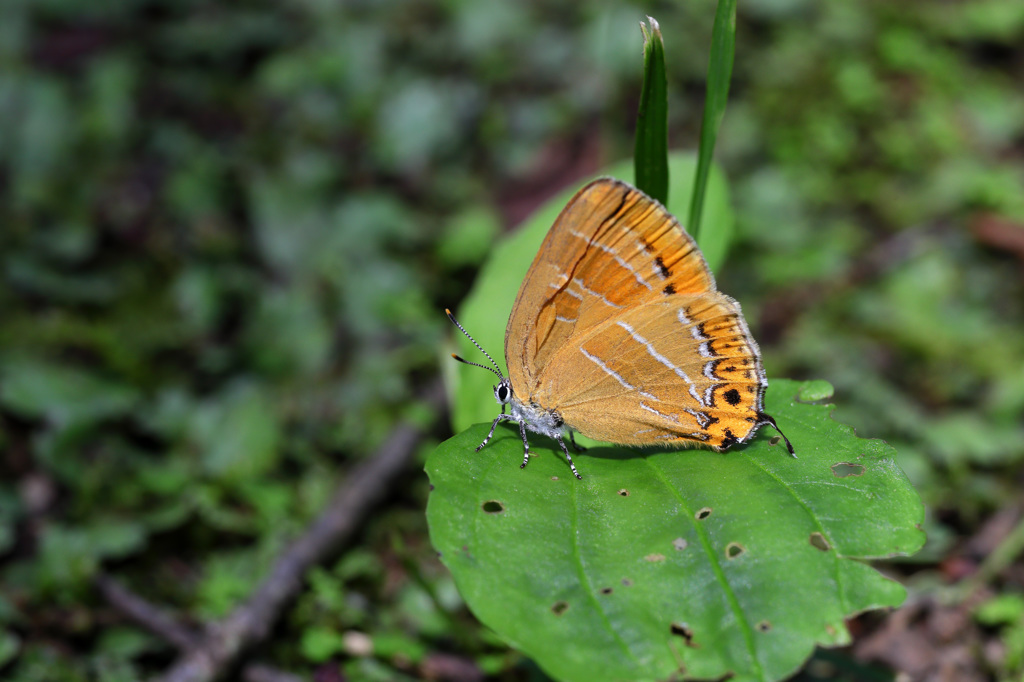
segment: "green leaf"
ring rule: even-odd
[[[417,640],[398,632],[385,632],[374,634],[372,638],[374,654],[380,657],[389,659],[399,656],[413,662],[419,662],[427,653],[425,646]]]
[[[300,644],[300,650],[306,659],[315,663],[321,663],[329,659],[336,654],[344,650],[344,642],[342,634],[332,628],[324,627],[312,627],[304,630]]]
[[[241,381],[231,386],[221,394],[207,400],[193,416],[191,434],[195,447],[201,451],[203,465],[210,474],[222,479],[237,482],[257,477],[273,468],[279,456],[280,425],[269,392],[253,383]]]
[[[246,345],[256,366],[267,372],[280,376],[301,375],[315,375],[323,370],[331,355],[332,329],[328,321],[318,308],[316,293],[311,286],[296,285],[268,290],[261,299],[246,334]]]
[[[213,619],[223,617],[251,594],[262,576],[267,564],[266,556],[268,548],[264,546],[253,549],[229,550],[209,555],[204,563],[202,578],[197,587],[195,612],[200,619]]]
[[[982,624],[991,626],[1020,623],[1024,618],[1024,595],[1016,593],[1007,593],[998,595],[984,602],[975,609],[975,618]]]
[[[133,409],[138,399],[137,391],[130,386],[105,379],[96,374],[71,365],[34,358],[10,356],[0,366],[0,403],[23,416],[47,419],[59,426],[87,423],[124,415]]]
[[[817,645],[840,645],[850,641],[843,619],[865,609],[899,605],[905,589],[862,562],[867,559],[912,554],[923,545],[923,506],[884,442],[858,439],[850,428],[829,418],[831,407],[798,402],[801,383],[775,379],[768,388],[766,407],[793,442],[799,458],[791,458],[768,427],[751,443],[723,454],[705,450],[641,451],[608,446],[591,449],[575,458],[584,480],[576,481],[553,441],[531,434],[531,464],[521,471],[522,445],[517,429],[503,426],[483,451],[473,452],[488,430],[479,424],[445,442],[429,456],[426,467],[432,486],[427,512],[432,541],[474,614],[558,680],[663,679],[682,669],[692,678],[718,678],[731,673],[733,680],[777,680],[797,670]]]
[[[702,214],[705,198],[705,191],[717,136],[725,112],[735,52],[736,0],[719,0],[712,32],[712,41],[708,71],[705,105],[701,129],[698,157],[698,168],[690,206],[688,229],[700,243]]]
[[[166,645],[152,635],[134,627],[114,626],[108,626],[102,630],[96,643],[96,649],[100,655],[123,659],[129,659],[137,657],[149,652],[156,652]]]
[[[8,631],[0,631],[0,667],[5,666],[16,657],[21,647],[21,640],[15,633]]]
[[[475,265],[483,261],[495,239],[501,230],[501,220],[492,206],[472,206],[454,216],[447,222],[437,246],[437,255],[443,264],[451,268]]]
[[[77,597],[76,590],[84,589],[103,559],[123,559],[136,553],[145,547],[146,535],[143,527],[138,522],[113,519],[97,519],[88,526],[73,526],[53,523],[45,527],[39,543],[38,559],[31,571],[31,579],[37,592],[44,594],[52,593],[61,601],[70,601]]]
[[[644,38],[644,74],[639,106],[635,139],[634,162],[635,186],[667,206],[669,185],[667,115],[667,82],[663,39],[659,26],[655,18],[649,17],[650,29],[641,22],[641,28]]]
[[[458,320],[500,364],[504,351],[504,335],[509,315],[520,285],[544,238],[560,211],[583,183],[567,188],[541,207],[512,235],[497,245],[480,273],[472,291],[457,312]],[[477,422],[490,422],[498,412],[491,388],[495,376],[480,369],[461,365],[447,358],[442,362],[451,396],[453,431],[460,431]],[[732,231],[734,220],[725,176],[717,167],[713,167],[706,197],[706,219],[708,228],[700,245],[710,267],[714,270],[721,266]],[[677,216],[689,203],[697,163],[695,154],[676,152],[670,155],[671,200],[666,207]],[[487,362],[466,338],[455,332],[456,351],[466,359]],[[623,161],[606,169],[601,175],[625,179],[631,171],[631,162]]]

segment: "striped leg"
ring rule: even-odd
[[[573,473],[577,479],[582,480],[582,476],[578,472],[573,462],[570,454],[563,440],[559,434],[556,439],[564,453],[567,458],[568,462]]]
[[[519,423],[521,435],[524,446],[524,458],[520,468],[525,468],[528,462],[530,454],[525,423],[524,421],[520,421]]]
[[[513,420],[513,416],[507,415],[503,412],[493,421],[492,426],[487,436],[484,440],[474,451],[479,452],[489,441],[492,437],[498,424],[502,421]]]
[[[576,452],[585,452],[586,448],[578,445],[575,441],[574,436],[574,432],[569,429],[569,436],[571,444],[573,448]]]

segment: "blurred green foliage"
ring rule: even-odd
[[[640,18],[654,13],[666,38],[671,144],[696,147],[713,4],[664,4],[384,0],[380,2],[137,0],[13,0],[0,3],[0,581],[0,675],[13,680],[136,680],[167,665],[173,650],[119,618],[90,585],[101,566],[150,599],[201,619],[222,615],[244,598],[282,546],[318,511],[351,463],[371,454],[409,408],[415,388],[436,375],[446,322],[441,312],[464,296],[493,236],[553,192],[630,150],[640,75]],[[1017,494],[1024,451],[1024,294],[1019,237],[1024,221],[1024,91],[1017,66],[1024,52],[1024,8],[1001,0],[827,3],[804,0],[750,0],[739,4],[734,82],[717,152],[733,186],[740,242],[718,275],[719,287],[742,302],[773,376],[826,379],[835,384],[839,418],[892,443],[932,511],[937,537],[962,538]],[[457,652],[490,673],[523,680],[538,673],[471,620],[425,539],[426,478],[412,470],[362,532],[358,548],[315,575],[262,654],[267,662],[299,672],[340,665],[352,679],[418,678],[433,652]],[[334,635],[356,631],[370,635],[373,652],[360,656]]]

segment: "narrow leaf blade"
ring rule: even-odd
[[[648,16],[649,28],[641,23],[644,40],[644,73],[637,120],[634,156],[635,186],[667,206],[669,183],[667,117],[667,81],[663,40],[659,25],[654,18]]]
[[[707,80],[707,88],[698,154],[698,163],[687,228],[700,243],[702,213],[705,193],[718,132],[725,112],[734,59],[736,22],[736,0],[719,0],[713,27],[710,57]]]

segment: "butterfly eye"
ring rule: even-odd
[[[495,395],[499,402],[504,403],[508,401],[509,395],[509,390],[507,386],[502,384],[495,388]]]

